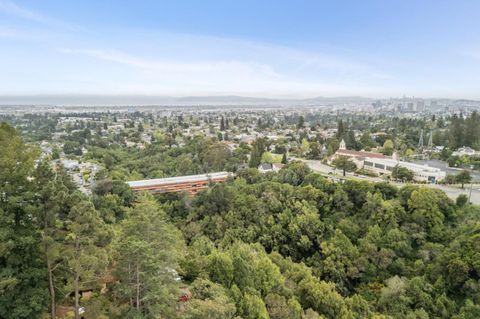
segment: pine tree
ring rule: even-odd
[[[128,217],[122,222],[118,242],[116,246],[116,276],[119,280],[118,289],[124,299],[130,306],[130,310],[137,315],[143,315],[147,318],[170,318],[179,294],[178,285],[175,280],[175,272],[179,258],[183,254],[184,244],[179,231],[173,226],[167,223],[165,213],[161,211],[151,195],[143,195],[138,198],[138,202],[130,211]]]
[[[337,131],[336,136],[338,140],[341,140],[344,136],[346,129],[342,120],[340,119],[337,124]]]
[[[297,125],[297,129],[300,129],[304,128],[305,122],[304,118],[301,114],[301,116],[299,116]]]
[[[256,168],[260,165],[262,156],[265,151],[266,147],[266,143],[265,139],[261,138],[258,138],[253,142],[251,154],[250,156],[249,167],[254,168]]]
[[[50,315],[52,319],[56,319],[56,291],[55,287],[56,279],[56,272],[63,263],[63,257],[61,251],[62,242],[61,238],[64,233],[63,227],[66,215],[68,211],[69,205],[70,194],[73,189],[73,184],[68,184],[68,177],[62,173],[54,173],[47,162],[40,162],[34,174],[34,180],[37,189],[36,196],[36,216],[37,226],[41,231],[41,247],[44,258],[48,281],[48,288],[50,299]]]
[[[41,249],[41,237],[33,216],[35,212],[35,189],[29,180],[33,173],[36,154],[33,149],[25,145],[18,132],[12,127],[5,123],[0,123],[0,260],[0,318],[40,318],[48,306],[47,283]]]
[[[450,139],[449,143],[451,149],[456,149],[461,146],[462,146],[464,142],[463,125],[463,119],[454,114],[451,120]]]
[[[66,268],[69,275],[66,289],[74,292],[74,304],[75,319],[80,319],[79,309],[80,307],[80,290],[87,285],[91,286],[95,286],[97,280],[105,275],[108,262],[108,257],[106,247],[109,242],[111,235],[109,230],[95,209],[92,203],[86,200],[82,200],[73,206],[69,213],[67,225],[67,234],[65,238],[65,245],[63,248],[63,254],[65,257]]]
[[[225,121],[223,116],[221,117],[220,126],[220,131],[225,131]]]

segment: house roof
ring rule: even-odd
[[[273,168],[272,164],[266,163],[262,163],[264,164],[260,164],[258,168],[259,169],[267,170],[271,170]]]
[[[342,155],[360,157],[380,158],[385,158],[385,155],[381,154],[382,153],[366,152],[362,151],[348,150],[340,149],[335,153],[338,155]]]

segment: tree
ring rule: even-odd
[[[444,233],[445,227],[444,223],[445,217],[439,207],[441,204],[441,199],[438,193],[433,189],[423,187],[412,192],[408,201],[408,207],[411,212],[411,221],[418,225],[421,228],[415,230],[418,234],[422,233],[426,235],[428,239],[433,241],[440,240]],[[419,237],[419,241],[424,239]]]
[[[249,167],[252,168],[256,168],[261,164],[261,160],[262,156],[266,149],[266,140],[263,138],[258,138],[253,142],[250,156]]]
[[[464,194],[460,194],[456,199],[456,204],[458,207],[462,207],[466,205],[468,202],[468,196]]]
[[[231,156],[231,152],[227,145],[220,143],[216,143],[211,145],[206,149],[202,151],[201,156],[206,170],[209,171],[214,170],[216,171],[224,169],[226,163]]]
[[[73,141],[67,141],[64,143],[63,150],[65,154],[67,154],[82,155],[82,151],[79,142]]]
[[[393,168],[392,173],[392,178],[396,179],[394,180],[399,180],[403,182],[405,182],[412,181],[414,177],[414,172],[405,167],[404,167],[397,165]]]
[[[284,183],[289,183],[289,184],[297,186],[301,184],[305,178],[312,170],[304,163],[299,161],[293,161],[284,166],[280,171],[278,175],[278,180]]]
[[[451,149],[456,149],[461,146],[463,145],[464,140],[463,119],[464,118],[460,117],[456,114],[455,113],[451,119],[449,145]]]
[[[86,286],[95,287],[97,280],[105,275],[106,270],[108,263],[108,257],[106,247],[110,240],[111,234],[91,202],[87,200],[83,199],[73,206],[69,213],[66,230],[65,245],[63,252],[66,261],[65,266],[69,275],[66,290],[74,292],[74,305],[75,319],[80,319],[80,290]]]
[[[306,156],[310,151],[310,144],[306,138],[303,138],[301,144],[300,148],[302,157],[303,156]]]
[[[34,160],[37,154],[34,149],[26,145],[17,131],[11,126],[5,123],[0,123],[0,260],[0,318],[40,318],[48,306],[47,279],[41,248],[41,235],[38,229],[33,216],[36,211],[34,206],[35,190],[30,180],[34,170]]]
[[[372,140],[371,136],[368,131],[365,131],[362,135],[360,139],[360,143],[361,143],[364,149],[368,149],[372,147],[374,144],[373,140]]]
[[[286,152],[284,153],[283,154],[281,162],[282,164],[286,164],[288,163],[287,154]]]
[[[192,284],[191,290],[193,298],[187,302],[184,314],[184,319],[228,319],[234,317],[236,310],[235,304],[229,298],[226,290],[222,286],[205,279],[197,279]]]
[[[288,300],[283,296],[276,294],[272,293],[265,297],[265,302],[269,315],[270,319],[300,319],[301,317],[302,311],[301,307],[296,299],[292,298]]]
[[[148,318],[171,317],[174,310],[174,306],[179,294],[178,284],[174,275],[179,259],[183,254],[183,241],[179,232],[175,227],[167,223],[165,213],[161,211],[152,196],[146,195],[141,195],[137,202],[120,225],[120,232],[116,247],[116,265],[115,274],[119,281],[117,289],[123,300],[128,302],[129,306],[128,311],[142,318]]]
[[[337,129],[336,138],[339,140],[341,140],[344,136],[346,132],[347,129],[342,120],[340,119],[337,124]]]
[[[480,117],[477,111],[473,111],[467,119],[466,117],[465,124],[465,145],[468,146],[476,148],[480,147]]]
[[[463,170],[463,171],[459,173],[455,176],[455,180],[456,182],[461,184],[461,188],[463,189],[464,188],[464,184],[469,183],[471,180],[471,176],[469,172],[465,170]]]
[[[225,131],[225,121],[223,116],[221,117],[220,126],[220,131],[223,131],[221,132]]]
[[[297,125],[297,129],[301,129],[304,128],[305,122],[304,118],[301,114],[298,119]]]
[[[392,155],[394,147],[394,144],[392,140],[388,139],[384,142],[383,147],[383,151],[382,149],[383,154],[388,155]]]
[[[452,319],[472,319],[479,318],[480,316],[480,305],[476,303],[472,302],[472,300],[468,299],[467,299],[464,306],[462,306],[462,307],[457,315],[453,316]]]
[[[341,169],[342,169],[343,173],[343,176],[346,176],[346,171],[353,171],[356,169],[356,165],[355,164],[349,157],[341,155],[342,156],[338,156],[333,162],[333,164],[336,168]]]
[[[72,185],[68,188],[68,183],[64,183],[64,180],[68,180],[67,176],[63,175],[63,172],[58,173],[54,173],[47,162],[41,161],[34,173],[35,178],[34,181],[38,190],[36,198],[36,212],[37,226],[41,231],[41,247],[45,263],[48,281],[48,289],[50,297],[50,315],[52,319],[56,319],[56,272],[63,263],[62,246],[62,238],[64,234],[63,224],[70,205],[69,201],[70,193],[73,189]]]
[[[310,150],[308,156],[308,158],[315,159],[320,159],[321,154],[321,150],[320,145],[318,142],[314,141],[312,142],[310,142]]]
[[[267,311],[266,307],[263,301],[259,296],[252,294],[244,294],[240,308],[242,314],[242,318],[249,319],[269,319],[269,315]]]

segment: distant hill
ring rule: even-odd
[[[217,105],[225,104],[228,105],[287,105],[297,104],[301,105],[316,104],[345,103],[352,103],[371,102],[373,99],[358,96],[336,97],[318,97],[302,99],[267,98],[249,97],[229,95],[223,96],[190,96],[182,97],[160,96],[132,95],[32,95],[28,96],[0,96],[0,105],[99,105],[123,105],[127,106],[144,105]]]

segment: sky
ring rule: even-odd
[[[50,0],[0,0],[0,95],[76,94],[178,96],[209,95],[235,95],[265,97],[363,96],[370,97],[393,97],[406,96],[480,99],[480,0],[442,0],[329,0],[226,0],[220,1],[200,0],[84,0],[80,1]]]

